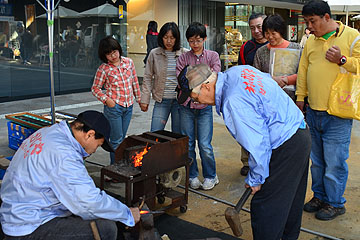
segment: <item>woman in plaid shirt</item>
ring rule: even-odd
[[[139,104],[141,95],[138,81],[133,61],[129,58],[122,56],[122,49],[119,43],[115,39],[110,36],[100,40],[98,52],[99,57],[103,62],[99,67],[95,75],[93,85],[91,89],[94,96],[104,104],[104,114],[109,121],[111,126],[110,143],[114,150],[118,147],[125,137],[131,118],[133,109],[134,97]],[[114,163],[115,153],[110,153],[111,163]],[[105,93],[102,92],[102,87],[105,87]]]

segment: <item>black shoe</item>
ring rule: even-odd
[[[324,202],[319,199],[315,197],[313,197],[309,202],[305,204],[303,210],[304,208],[304,211],[311,213],[316,212],[320,210],[324,204]]]
[[[346,211],[345,207],[343,207],[337,208],[332,206],[328,204],[324,204],[324,205],[315,215],[316,218],[320,220],[331,220],[335,218],[340,215],[344,214]]]
[[[243,176],[247,176],[247,175],[249,171],[249,166],[243,166],[241,169],[240,174]]]

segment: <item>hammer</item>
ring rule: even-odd
[[[91,229],[93,233],[94,239],[95,240],[101,240],[101,238],[97,227],[96,224],[95,220],[94,220],[90,222]]]
[[[243,232],[241,225],[239,213],[244,204],[250,195],[252,191],[252,189],[247,187],[245,191],[236,205],[235,208],[228,207],[225,212],[225,218],[229,225],[232,230],[233,234],[237,237],[241,236]]]

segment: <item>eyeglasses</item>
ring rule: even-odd
[[[203,39],[198,39],[194,40],[188,40],[188,41],[190,45],[194,45],[196,42],[196,44],[200,44],[205,40]]]

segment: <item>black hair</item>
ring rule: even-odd
[[[150,32],[148,31],[157,32],[157,29],[158,25],[156,21],[149,21],[148,26],[148,27],[147,31]]]
[[[262,32],[265,37],[265,33],[267,30],[271,30],[277,32],[285,39],[286,39],[286,27],[284,19],[281,16],[277,14],[273,15],[271,15],[265,18],[262,25]]]
[[[122,49],[118,41],[111,36],[108,36],[102,39],[101,39],[99,43],[98,54],[99,57],[102,62],[107,63],[108,61],[106,57],[106,55],[110,53],[115,50],[118,50],[121,58],[122,54]]]
[[[69,124],[70,126],[71,127],[78,131],[84,132],[86,133],[91,130],[94,130],[95,132],[95,139],[101,139],[105,137],[101,134],[97,132],[93,129],[91,128],[87,125],[82,120],[77,118]]]
[[[173,49],[173,51],[176,51],[180,49],[180,32],[178,27],[176,23],[174,22],[166,22],[161,28],[158,37],[158,46],[162,47],[164,49],[166,48],[163,42],[163,38],[169,30],[172,34],[175,39],[176,39],[175,42]]]
[[[320,0],[312,0],[303,6],[302,13],[303,16],[312,16],[316,15],[321,17],[322,18],[327,13],[331,18],[331,11],[329,6],[327,2]]]
[[[249,18],[248,21],[249,25],[250,23],[250,21],[254,19],[260,18],[260,17],[264,20],[266,17],[266,15],[262,13],[252,13]]]
[[[190,24],[186,31],[186,38],[188,39],[194,36],[199,36],[201,38],[205,38],[207,37],[206,30],[205,26],[202,24],[198,22],[194,22]]]

